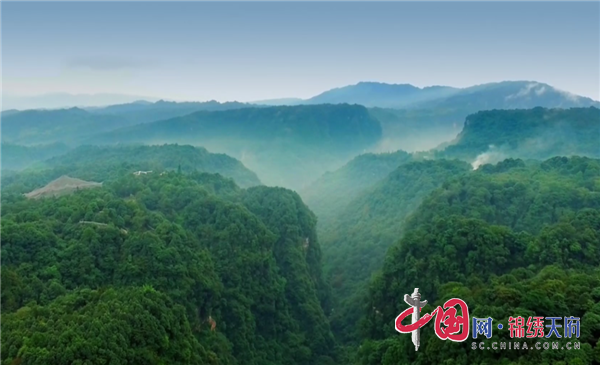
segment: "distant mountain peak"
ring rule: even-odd
[[[364,81],[356,84],[329,90],[305,101],[306,104],[319,104],[328,103],[337,104],[341,103],[358,104],[370,107],[402,108],[414,103],[443,97],[455,92],[455,88],[441,86],[431,87],[422,89],[410,84],[393,84],[369,81]]]
[[[55,93],[49,93],[37,95],[17,95],[3,94],[3,109],[18,109],[22,110],[31,109],[52,109],[69,108],[74,106],[83,107],[97,107],[134,102],[136,100],[141,100],[154,101],[158,98],[135,95],[101,93],[93,94],[72,94],[64,92],[59,92]]]
[[[533,97],[537,96],[539,97],[549,92],[554,92],[559,94],[573,102],[578,102],[584,99],[589,99],[570,92],[559,89],[545,83],[534,81],[522,81],[520,82],[514,82],[517,84],[521,84],[522,88],[515,94],[508,95],[507,99],[522,97]]]
[[[407,87],[414,88],[418,89],[418,87],[408,83],[399,83],[401,84],[395,83],[389,83],[374,81],[361,81],[354,85],[348,85],[351,86],[359,86],[370,85],[376,86],[397,87]]]

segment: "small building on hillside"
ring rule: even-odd
[[[137,171],[133,173],[134,175],[138,176],[144,174],[152,173],[152,171]]]

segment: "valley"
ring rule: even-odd
[[[494,1],[451,2],[395,1],[7,1],[0,2],[0,365],[600,365],[600,2]]]
[[[516,354],[468,351],[468,343],[442,342],[424,331],[418,353],[409,338],[396,333],[393,319],[406,307],[400,298],[418,286],[430,309],[452,296],[465,299],[474,313],[491,313],[501,319],[515,313],[553,315],[566,311],[582,318],[581,352],[552,354],[533,352],[519,356],[519,364],[594,364],[598,351],[600,302],[600,111],[594,101],[569,97],[544,84],[522,82],[466,88],[423,88],[366,83],[333,90],[301,102],[297,99],[276,106],[235,103],[139,102],[105,107],[15,111],[2,115],[2,364],[72,364],[85,357],[96,363],[326,365],[438,364],[448,357],[470,364],[512,363]]]

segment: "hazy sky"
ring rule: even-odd
[[[446,85],[461,87],[501,80],[536,80],[578,94],[599,100],[600,28],[600,3],[473,3],[405,3],[289,3],[203,3],[199,2],[159,3],[154,2],[110,3],[68,2],[58,3],[2,2],[2,76],[4,93],[26,95],[56,92],[83,93],[122,93],[182,100],[232,100],[247,101],[284,97],[309,97],[331,88],[366,81],[413,84],[417,86]]]

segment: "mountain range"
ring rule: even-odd
[[[218,181],[229,181],[214,189],[219,190],[231,185],[235,185],[245,188],[262,184],[253,171],[251,171],[238,160],[227,155],[211,153],[204,148],[185,145],[164,145],[157,146],[137,145],[115,146],[95,146],[85,145],[69,150],[65,153],[47,158],[21,171],[3,170],[2,177],[3,193],[12,191],[5,186],[12,186],[17,194],[25,193],[40,187],[61,176],[65,175],[79,179],[102,182],[110,181],[125,175],[129,175],[142,171],[141,175],[158,175],[163,172],[177,172],[182,174],[201,173],[219,174]],[[6,154],[2,159],[2,165],[5,166]],[[62,147],[58,144],[55,148]]]
[[[398,299],[418,286],[428,302],[425,313],[453,297],[467,300],[475,315],[484,307],[508,328],[507,318],[517,313],[546,316],[568,313],[582,319],[581,351],[571,352],[525,352],[523,364],[585,364],[597,352],[600,308],[600,179],[600,147],[600,110],[595,102],[528,83],[502,83],[474,89],[386,87],[361,95],[404,100],[404,109],[334,102],[332,95],[318,96],[323,103],[273,106],[236,103],[136,102],[109,106],[47,110],[6,111],[2,113],[2,341],[9,350],[1,353],[1,363],[71,363],[91,356],[106,364],[112,356],[129,363],[252,365],[279,364],[303,365],[443,363],[455,358],[469,364],[508,363],[515,360],[515,352],[486,355],[424,332],[420,352],[415,352],[409,336],[398,336],[392,321],[405,307]],[[27,199],[26,193],[57,195],[56,199]],[[397,142],[413,152],[374,153],[395,148]],[[351,101],[352,87],[336,91]],[[103,182],[94,189],[82,189],[89,182]]]
[[[396,238],[381,263],[381,269],[374,274],[364,295],[353,303],[363,318],[353,322],[350,317],[344,322],[346,333],[355,330],[358,358],[351,364],[436,364],[445,363],[484,364],[595,364],[597,347],[599,296],[596,288],[600,278],[598,270],[598,252],[600,240],[599,160],[579,157],[555,157],[545,161],[527,162],[517,159],[508,159],[494,166],[454,175],[441,181],[439,187],[425,197],[403,224],[403,235]],[[491,352],[472,350],[470,340],[459,344],[441,340],[430,331],[422,340],[417,353],[409,335],[399,335],[394,326],[394,319],[406,306],[398,300],[417,286],[428,303],[422,313],[430,313],[451,298],[460,298],[468,303],[470,314],[476,317],[480,311],[493,315],[494,321],[508,327],[515,312],[523,316],[549,316],[562,310],[574,313],[591,328],[588,336],[580,335],[589,350],[576,353],[560,350],[571,337],[558,338],[558,351]],[[499,341],[510,341],[509,332],[495,329],[493,335]],[[572,304],[572,298],[589,297],[589,305]],[[394,194],[403,188],[399,186],[389,192]],[[348,270],[353,273],[357,265],[349,265]],[[378,201],[383,207],[387,201]]]
[[[475,86],[461,89],[443,86],[420,88],[406,84],[401,85],[367,82],[330,90],[306,100],[288,99],[270,102],[276,104],[299,104],[293,105],[267,106],[268,102],[253,104],[234,102],[173,102],[161,100],[154,102],[139,100],[129,103],[93,107],[46,110],[2,111],[2,142],[20,155],[16,160],[9,155],[4,168],[20,169],[42,159],[46,150],[49,158],[60,150],[42,147],[58,143],[73,148],[83,144],[141,143],[146,144],[181,143],[204,147],[213,152],[226,153],[238,159],[257,174],[264,183],[304,190],[324,173],[340,167],[357,155],[366,152],[425,151],[454,140],[446,154],[473,160],[476,156],[457,155],[456,137],[461,133],[466,117],[484,110],[503,109],[528,109],[537,107],[564,108],[600,107],[598,101],[564,92],[546,84],[530,81],[506,81]],[[594,112],[590,110],[575,117],[585,117],[589,122],[585,133],[590,139],[595,135]],[[498,120],[487,119],[502,131],[502,115]],[[477,154],[484,153],[490,144],[499,147],[496,141],[478,149]],[[516,117],[512,123],[532,116],[526,113],[523,117]],[[493,140],[505,132],[492,136],[481,141]],[[539,133],[531,128],[528,133]],[[18,146],[30,148],[28,152]],[[31,147],[43,152],[34,152]]]
[[[293,191],[262,186],[243,190],[230,180],[216,174],[171,172],[135,175],[125,171],[96,189],[75,189],[73,193],[54,199],[27,199],[21,194],[10,194],[3,182],[2,201],[2,343],[12,350],[2,352],[1,363],[33,363],[37,364],[72,363],[84,358],[109,359],[134,364],[214,364],[231,365],[248,364],[335,365],[335,343],[325,312],[327,290],[321,274],[320,249],[315,230],[316,219]],[[62,177],[43,189],[50,190],[87,182]],[[87,164],[86,172],[94,172],[94,162]],[[13,187],[21,189],[23,184],[15,183]],[[40,330],[37,325],[47,327],[49,331]]]
[[[182,116],[204,110],[212,111],[225,110],[248,107],[247,104],[234,102],[220,103],[214,101],[177,103],[160,100],[153,103],[141,101],[95,108],[78,108],[43,110],[28,110],[22,111],[10,110],[2,112],[2,141],[27,145],[60,142],[74,146],[86,139],[96,134],[134,125],[152,122]]]
[[[91,94],[50,93],[47,94],[24,96],[5,94],[2,97],[2,110],[17,109],[21,110],[42,108],[47,109],[52,109],[76,107],[96,107],[110,105],[114,104],[131,103],[142,100],[148,102],[158,101],[159,98],[144,96],[109,93]]]
[[[176,118],[118,129],[92,137],[85,143],[92,144],[142,143],[149,144],[176,143],[202,146],[214,152],[225,153],[239,159],[248,167],[257,173],[262,181],[269,185],[285,186],[298,189],[308,184],[329,169],[341,166],[344,162],[374,146],[381,137],[381,128],[379,122],[371,116],[365,107],[357,105],[340,104],[340,105],[289,106],[235,109],[215,112],[203,111]]]
[[[234,109],[327,104],[359,104],[367,107],[371,116],[379,121],[382,129],[382,137],[375,146],[369,147],[372,152],[392,152],[400,149],[411,152],[429,150],[444,142],[454,139],[461,130],[466,117],[482,110],[505,109],[528,109],[536,107],[563,108],[596,106],[600,108],[600,103],[589,98],[575,95],[536,81],[506,81],[461,88],[443,86],[417,87],[407,84],[390,84],[374,82],[363,82],[326,91],[308,99],[293,98],[258,101],[251,103],[230,102],[220,103],[215,101],[199,102],[172,102],[161,100],[154,102],[138,100],[128,103],[97,107],[99,106],[61,110],[29,111],[6,110],[2,112],[3,126],[2,141],[28,145],[58,142],[77,144],[99,133],[108,132],[125,127],[183,116],[200,111],[217,111]]]
[[[442,150],[435,154],[448,158],[458,158],[472,162],[474,167],[487,163],[496,163],[509,157],[519,158],[544,159],[555,156],[571,156],[575,155],[595,157],[600,157],[600,110],[594,107],[562,109],[550,109],[538,107],[533,109],[505,110],[490,110],[478,112],[467,117],[461,133]]]
[[[398,167],[410,162],[438,159],[457,159],[470,163],[472,168],[476,169],[485,164],[495,164],[507,158],[519,158],[540,160],[555,156],[571,156],[578,155],[596,158],[600,157],[600,109],[591,107],[587,108],[554,109],[540,108],[517,110],[500,110],[482,111],[468,116],[459,135],[453,140],[432,150],[410,154],[400,150],[390,153],[368,153],[357,156],[340,168],[324,174],[300,192],[303,198],[324,224],[320,229],[322,234],[326,234],[326,228],[337,224],[339,216],[353,200],[375,185]]]
[[[261,106],[332,104],[348,103],[372,107],[398,109],[419,109],[442,108],[459,109],[464,108],[473,111],[493,109],[547,107],[575,107],[600,106],[600,102],[587,97],[579,96],[556,88],[547,84],[535,81],[502,81],[482,84],[464,88],[437,85],[420,88],[410,84],[393,84],[378,82],[362,82],[352,85],[330,89],[307,99],[294,97],[255,101],[241,104]],[[55,93],[35,96],[20,97],[5,95],[3,99],[3,111],[14,109],[22,110],[29,109],[56,109],[73,107],[106,109],[102,112],[109,112],[106,107],[117,104],[131,104],[143,110],[143,106],[157,102],[166,103],[163,99],[149,97],[114,94],[74,95],[66,93]],[[174,104],[217,104],[215,100],[205,102],[170,102]],[[119,109],[125,109],[122,105]]]
[[[534,81],[505,81],[503,82],[489,83],[463,88],[457,88],[446,86],[432,86],[421,88],[408,84],[391,84],[376,82],[360,82],[356,84],[329,90],[308,99],[279,99],[260,101],[254,103],[268,105],[279,105],[287,103],[291,105],[308,104],[340,103],[359,104],[368,107],[373,107],[399,109],[418,109],[441,108],[459,109],[464,108],[474,111],[492,109],[546,107],[574,107],[599,106],[600,102],[557,89],[547,84]]]

